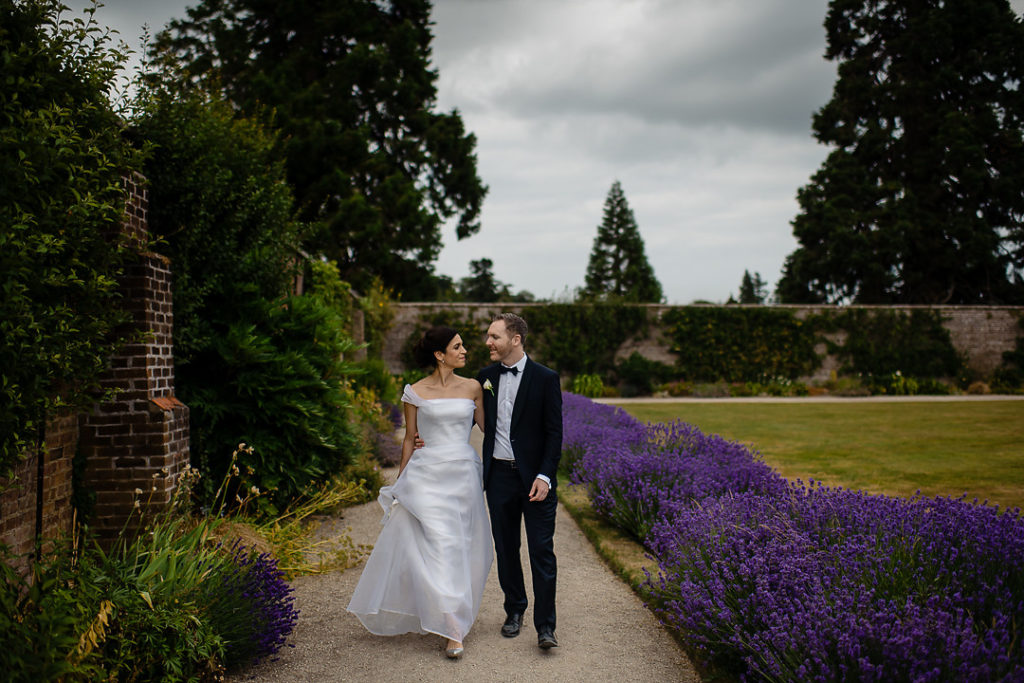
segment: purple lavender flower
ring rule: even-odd
[[[564,398],[564,431],[573,482],[588,486],[594,509],[638,538],[658,560],[659,574],[648,581],[663,621],[680,632],[704,657],[732,669],[745,680],[982,681],[1024,681],[1021,627],[1024,622],[1024,522],[1018,509],[1009,511],[947,498],[902,499],[784,480],[743,447],[680,422],[647,426],[620,411],[568,393]]]
[[[298,620],[298,612],[294,607],[293,589],[288,585],[275,560],[267,553],[260,554],[246,548],[236,541],[232,548],[232,559],[219,574],[212,577],[207,586],[207,607],[208,617],[214,629],[225,641],[225,664],[234,667],[275,654],[286,642]]]

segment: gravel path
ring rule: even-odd
[[[466,637],[464,658],[454,661],[445,658],[440,636],[411,634],[393,637],[377,637],[366,632],[356,618],[345,610],[363,565],[345,571],[297,578],[293,583],[300,619],[290,641],[295,646],[280,653],[279,659],[233,677],[233,681],[285,682],[304,681],[446,681],[532,681],[547,679],[563,682],[638,681],[700,681],[681,648],[627,586],[603,564],[568,513],[559,505],[554,544],[559,566],[557,607],[559,648],[544,652],[538,648],[529,610],[521,636],[507,640],[498,633],[504,618],[501,593],[493,565],[485,591],[482,608],[471,633]],[[381,511],[376,502],[346,509],[343,518],[325,523],[325,530],[350,528],[354,543],[373,544],[378,533]],[[532,595],[524,542],[524,565],[528,594]],[[474,429],[478,449],[480,432]]]

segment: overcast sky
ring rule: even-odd
[[[759,273],[774,287],[786,256],[797,247],[789,223],[798,211],[795,193],[819,167],[828,150],[812,139],[811,115],[830,98],[836,66],[824,60],[826,0],[435,0],[433,53],[438,75],[438,109],[457,109],[477,139],[478,171],[490,190],[484,204],[480,233],[457,242],[453,227],[446,229],[437,271],[457,279],[468,275],[470,260],[492,258],[497,279],[542,298],[563,298],[581,286],[605,199],[613,181],[619,180],[636,218],[651,263],[669,302],[724,301],[737,291],[744,269]],[[189,0],[107,0],[96,16],[137,50],[142,25],[147,22],[154,33],[173,17],[183,16]],[[74,9],[90,4],[83,0],[63,0]],[[1024,0],[1010,1],[1017,14],[1024,12]]]

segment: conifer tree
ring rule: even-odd
[[[488,258],[477,259],[469,262],[471,276],[461,279],[459,289],[461,294],[467,301],[478,302],[492,302],[497,301],[501,293],[502,284],[496,279],[493,273],[493,261]]]
[[[826,58],[839,64],[832,98],[813,118],[815,138],[834,149],[798,196],[801,209],[792,226],[800,246],[787,259],[777,293],[786,302],[953,304],[1024,303],[1024,77],[1024,25],[1005,0],[923,0],[917,1],[831,0],[825,24],[828,43]]]
[[[608,194],[604,207],[603,219],[594,241],[582,293],[585,298],[600,299],[618,299],[631,302],[660,302],[663,297],[662,289],[645,254],[644,245],[633,213],[629,206],[619,181],[615,181]]]
[[[767,296],[766,292],[767,284],[761,277],[759,273],[755,273],[752,277],[748,270],[745,270],[740,286],[738,303],[743,304],[760,304],[764,303]]]

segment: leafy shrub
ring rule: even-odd
[[[7,3],[0,5],[0,52],[3,56],[3,78],[0,82],[0,269],[5,283],[0,290],[0,478],[5,478],[52,412],[63,403],[86,404],[109,355],[118,342],[116,326],[127,318],[119,309],[116,278],[121,274],[127,252],[119,234],[124,210],[123,178],[139,165],[120,135],[120,124],[106,93],[125,57],[87,15],[85,20],[58,22],[60,3],[53,0]]]
[[[664,363],[648,359],[634,351],[629,357],[619,362],[615,369],[615,373],[620,383],[620,390],[623,396],[648,395],[652,393],[654,385],[662,383],[675,376],[675,372],[672,367]]]
[[[832,394],[838,396],[868,396],[872,393],[870,389],[860,377],[839,377],[834,374],[825,384],[826,389]]]
[[[1001,367],[997,368],[993,374],[993,389],[1001,393],[1016,393],[1024,389],[1024,315],[1019,315],[1018,320],[1019,331],[1014,350],[1003,352],[1003,363]]]
[[[80,634],[88,630],[98,637],[102,636],[102,629],[110,616],[110,607],[92,612],[94,605],[90,602],[75,600],[63,575],[70,563],[66,556],[33,563],[29,569],[15,570],[16,562],[24,567],[26,558],[13,557],[6,546],[0,544],[0,633],[4,633],[4,645],[0,650],[0,669],[10,681],[47,681],[75,675],[85,677],[99,671],[96,654],[79,647]],[[95,629],[89,627],[94,614],[97,620]]]
[[[336,314],[339,322],[342,326],[349,327],[353,322],[357,301],[349,283],[342,281],[336,262],[326,262],[316,259],[312,259],[307,262],[307,266],[310,272],[306,289],[313,293],[329,308]]]
[[[592,398],[598,398],[603,396],[604,392],[604,385],[600,376],[595,374],[579,374],[573,380],[573,392],[585,396]]]
[[[991,393],[991,389],[985,382],[975,381],[968,386],[967,391],[968,394],[977,395],[986,395]]]
[[[214,679],[226,669],[278,651],[298,619],[288,587],[272,559],[234,547],[230,553],[213,541],[219,519],[205,518],[195,522],[176,513],[159,517],[137,535],[123,535],[109,552],[94,544],[87,544],[76,553],[62,552],[33,564],[31,581],[8,566],[11,557],[0,557],[3,596],[0,600],[0,625],[5,626],[5,647],[0,649],[0,663],[10,680],[104,680],[137,681]]]
[[[357,391],[364,389],[371,392],[375,399],[385,404],[396,404],[400,397],[400,389],[395,377],[391,373],[384,361],[378,358],[368,358],[355,364],[351,371],[353,388]]]
[[[662,317],[672,343],[671,351],[679,356],[678,368],[683,379],[705,382],[725,381],[730,382],[756,381],[763,376],[794,378],[810,374],[821,363],[813,348],[818,341],[814,323],[800,320],[788,311],[757,308],[681,307],[668,310]]]
[[[666,383],[659,389],[662,391],[673,397],[690,396],[693,392],[693,385],[689,382],[680,380]]]
[[[370,286],[363,294],[359,300],[359,305],[364,314],[364,331],[368,354],[372,357],[380,357],[383,347],[384,341],[393,321],[395,314],[393,303],[397,300],[391,288],[385,287],[380,278],[375,276]]]
[[[731,396],[730,386],[724,382],[717,382],[715,383],[700,383],[692,385],[691,396],[702,398],[723,398]]]
[[[277,301],[289,294],[300,264],[299,251],[305,226],[293,221],[293,202],[282,163],[275,156],[275,137],[258,121],[240,116],[230,105],[195,88],[182,89],[173,74],[152,75],[138,93],[133,133],[154,147],[143,170],[150,182],[148,221],[151,234],[162,241],[161,251],[171,259],[174,278],[174,347],[177,389],[187,404],[192,387],[200,390],[207,386],[206,367],[191,368],[194,358],[207,355],[228,326],[245,321],[241,311],[252,300]],[[326,284],[322,297],[329,307],[338,303],[339,294]],[[313,265],[312,280],[317,285],[326,273]]]
[[[188,398],[191,409],[194,456],[202,458],[202,470],[219,476],[228,469],[226,458],[219,456],[240,442],[258,444],[246,484],[270,493],[258,501],[265,514],[273,515],[312,484],[329,478],[354,460],[358,445],[353,426],[350,394],[343,384],[353,369],[342,358],[355,348],[333,311],[312,294],[275,302],[264,301],[254,297],[242,297],[236,306],[240,319],[218,335],[208,353],[192,358],[191,373],[204,369],[202,382],[193,382]]]
[[[859,374],[870,377],[888,377],[897,372],[906,377],[957,377],[963,370],[964,360],[952,344],[949,333],[942,324],[941,314],[936,311],[914,309],[909,313],[880,309],[860,309],[854,308],[835,314],[828,314],[819,318],[819,323],[824,327],[846,330],[849,336],[841,346],[829,342],[829,348],[844,364],[842,372],[849,374]]]
[[[349,332],[354,306],[349,289],[332,264],[310,264],[310,292],[304,296],[288,296],[302,261],[299,247],[306,227],[293,220],[293,203],[280,160],[276,157],[274,136],[256,120],[240,116],[229,105],[197,89],[183,87],[176,74],[166,71],[152,73],[139,93],[136,133],[156,146],[145,170],[153,183],[150,198],[150,228],[163,239],[175,273],[175,350],[177,392],[191,410],[193,458],[215,482],[226,468],[225,455],[240,441],[259,444],[249,484],[271,493],[257,503],[271,515],[316,481],[328,478],[355,460],[357,443],[351,423],[350,398],[344,386],[352,373],[351,356],[356,349]]]
[[[777,378],[764,378],[759,381],[739,383],[734,383],[730,388],[730,396],[765,396],[782,397],[805,396],[810,392],[805,384],[783,377]]]
[[[528,351],[560,373],[570,375],[586,374],[609,375],[615,368],[615,352],[628,338],[647,335],[647,311],[646,307],[610,302],[573,304],[549,304],[531,307],[523,313],[531,329]]]

